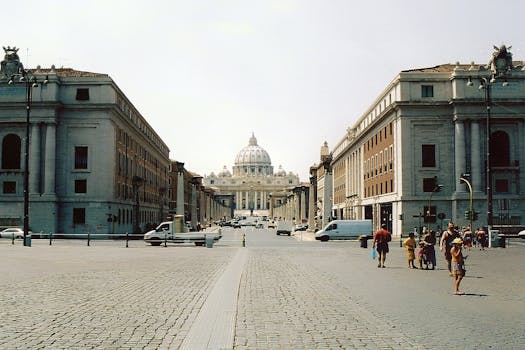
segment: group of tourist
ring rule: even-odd
[[[464,260],[466,259],[462,250],[463,246],[469,251],[473,245],[479,245],[481,251],[485,249],[487,242],[487,235],[483,228],[478,228],[474,235],[469,226],[460,229],[451,222],[447,225],[447,229],[443,232],[439,240],[439,248],[444,254],[450,276],[454,276],[454,295],[463,295],[464,293],[459,288],[461,281],[465,274]],[[410,233],[408,238],[403,242],[406,252],[408,267],[414,269],[419,269],[415,266],[416,252],[416,248],[419,244],[419,248],[417,255],[420,269],[423,269],[423,263],[426,269],[435,269],[436,265],[436,256],[434,247],[437,242],[435,231],[431,230],[425,233],[418,244],[414,237],[414,233]],[[377,250],[378,268],[385,268],[385,263],[386,255],[389,251],[388,244],[391,240],[391,234],[387,229],[384,223],[379,230],[374,233],[373,240],[373,249]]]

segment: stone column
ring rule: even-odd
[[[329,223],[331,216],[332,205],[331,201],[332,193],[332,169],[331,164],[332,156],[325,156],[325,158],[323,161],[323,165],[325,173],[324,176],[324,185],[323,208],[323,214],[322,225],[323,227]]]
[[[471,183],[473,188],[473,192],[478,192],[482,191],[481,186],[481,148],[480,138],[479,123],[477,120],[473,120],[471,126]]]
[[[178,162],[176,162],[177,168],[177,197],[176,210],[176,214],[180,215],[184,215],[184,163]]]
[[[197,184],[192,181],[191,188],[191,216],[191,223],[194,230],[197,226]]]
[[[29,149],[30,164],[29,193],[39,193],[41,189],[40,188],[41,170],[40,165],[41,165],[40,128],[40,124],[31,124],[30,151]]]
[[[311,176],[310,179],[309,195],[309,199],[308,222],[309,230],[313,231],[314,229],[315,224],[316,206],[314,193],[314,189],[316,184],[316,178],[313,176]]]
[[[56,152],[56,124],[47,124],[46,132],[45,155],[45,180],[44,193],[49,194],[55,194],[55,186]]]
[[[460,182],[461,174],[465,172],[466,168],[466,163],[465,144],[465,140],[464,123],[456,118],[454,123],[455,127],[455,133],[454,137],[455,145],[455,179],[454,179],[456,186],[455,185],[456,192],[466,192],[465,188]]]
[[[302,187],[301,189],[300,204],[300,215],[301,223],[307,218],[306,203],[306,187]]]

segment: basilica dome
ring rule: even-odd
[[[249,141],[249,145],[243,148],[237,155],[235,161],[235,165],[271,165],[271,160],[269,154],[261,147],[257,144],[257,140],[253,134]]]
[[[257,140],[252,133],[248,146],[244,147],[237,155],[235,159],[234,170],[234,175],[248,174],[253,175],[269,175],[273,174],[273,168],[271,165],[271,160],[269,155],[266,150],[265,150],[257,144]]]

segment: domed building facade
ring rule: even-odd
[[[299,177],[291,172],[287,173],[280,165],[278,171],[274,174],[274,169],[272,165],[270,156],[267,151],[257,144],[257,140],[253,133],[250,139],[248,145],[240,150],[235,159],[232,171],[231,173],[226,166],[218,174],[212,173],[208,176],[204,177],[203,182],[205,186],[212,187],[216,189],[221,195],[231,195],[233,199],[233,207],[235,215],[268,215],[270,204],[270,195],[273,193],[282,192],[299,184]]]

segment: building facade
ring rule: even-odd
[[[248,145],[239,151],[236,157],[232,173],[225,167],[221,172],[216,175],[212,173],[208,176],[204,177],[203,182],[205,186],[216,189],[218,194],[233,196],[233,207],[235,215],[257,215],[261,216],[268,215],[270,211],[271,195],[293,188],[299,185],[299,179],[297,175],[292,173],[286,173],[281,166],[275,174],[269,154],[263,148],[258,145],[257,140],[253,134]]]
[[[514,61],[513,65],[507,65],[503,73],[482,64],[446,64],[433,67],[403,71],[390,83],[370,107],[346,133],[332,150],[333,186],[334,200],[332,211],[339,217],[350,219],[373,219],[376,227],[385,222],[395,234],[406,233],[424,227],[441,230],[448,220],[463,226],[471,224],[465,213],[470,211],[470,201],[478,219],[472,222],[475,227],[486,226],[490,220],[495,228],[514,232],[525,225],[523,214],[525,210],[524,190],[525,173],[521,166],[525,160],[525,89],[525,71],[522,61]],[[472,194],[464,181],[462,177],[471,183]],[[490,213],[488,202],[492,203],[492,216]]]
[[[38,86],[14,83],[10,85],[11,76],[4,70],[0,78],[0,204],[0,227],[21,226],[23,221],[24,174],[28,170],[29,207],[29,227],[33,232],[102,233],[108,234],[143,231],[146,225],[158,222],[168,208],[167,189],[168,185],[169,149],[110,77],[105,74],[86,72],[65,68],[43,69],[39,67],[30,73],[41,82]],[[29,129],[28,169],[24,165],[26,125]],[[26,112],[30,114],[30,123],[26,124]],[[31,88],[31,96],[25,90]]]

